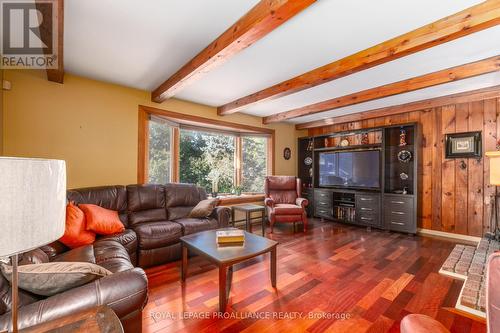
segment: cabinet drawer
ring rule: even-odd
[[[357,223],[364,225],[375,226],[380,226],[380,219],[378,213],[357,213],[356,218]]]
[[[315,216],[325,217],[328,218],[332,218],[333,215],[332,210],[331,208],[323,208],[316,206],[315,209]]]
[[[413,205],[413,198],[409,197],[387,197],[384,201],[384,212],[393,216],[408,217],[412,216],[414,212]]]
[[[385,218],[386,223],[387,227],[391,230],[400,231],[404,231],[411,232],[413,228],[413,223],[414,225],[413,218],[410,216],[397,216],[393,214],[386,213]]]
[[[315,203],[316,207],[321,208],[331,208],[332,206],[332,201],[324,200],[316,200]]]
[[[332,199],[332,193],[331,191],[323,190],[315,190],[314,194],[315,200],[328,201]]]
[[[369,208],[378,207],[378,206],[380,202],[380,196],[378,195],[360,194],[356,194],[356,206],[359,207],[367,207]]]

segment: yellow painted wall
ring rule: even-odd
[[[66,74],[64,85],[47,81],[43,71],[5,70],[4,78],[12,82],[12,91],[4,91],[4,154],[10,156],[55,158],[66,160],[68,169],[68,184],[70,188],[102,185],[135,183],[137,179],[138,104],[147,105],[173,111],[262,127],[261,118],[240,114],[223,117],[217,116],[215,108],[179,100],[173,99],[160,104],[152,103],[148,92]],[[296,175],[296,143],[297,133],[292,124],[275,124],[264,127],[276,129],[276,175]],[[292,151],[292,159],[285,161],[282,152],[285,147],[290,147]]]

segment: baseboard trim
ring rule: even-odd
[[[428,229],[418,228],[417,233],[422,235],[426,235],[442,237],[454,239],[467,241],[477,243],[479,243],[481,239],[480,237],[452,233],[440,231],[432,230]]]

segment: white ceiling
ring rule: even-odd
[[[152,90],[182,66],[256,4],[259,0],[87,0],[83,1],[71,0],[65,4],[65,69],[70,73],[141,89]],[[241,52],[182,91],[175,97],[212,106],[221,105],[346,56],[482,2],[481,0],[376,0],[320,0],[250,47]],[[500,54],[500,27],[495,27],[341,79],[288,96],[249,107],[242,112],[260,116],[265,116],[324,100]],[[364,111],[377,107],[393,105],[494,85],[500,84],[500,75],[497,73],[408,93],[314,115],[295,119],[294,123],[322,119],[328,116]]]

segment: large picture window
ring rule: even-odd
[[[245,125],[235,124],[192,116],[188,116],[147,107],[139,107],[139,147],[138,182],[159,183],[176,182],[196,184],[206,189],[207,193],[217,192],[219,194],[260,194],[264,192],[264,181],[266,176],[273,173],[273,145],[274,131]],[[184,117],[190,117],[187,122]]]

